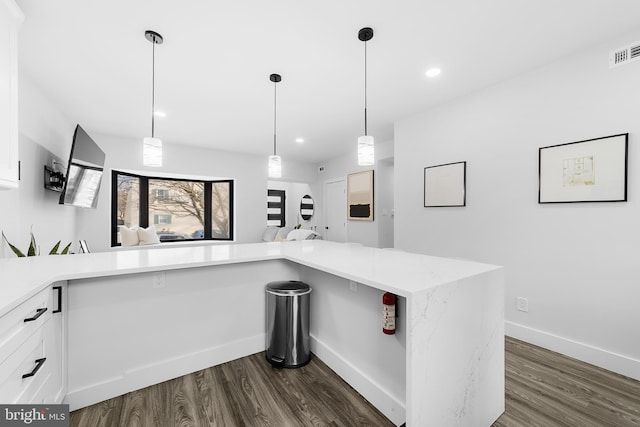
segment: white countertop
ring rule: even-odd
[[[478,274],[501,268],[494,265],[415,254],[394,250],[372,248],[348,243],[338,243],[319,240],[283,242],[175,247],[150,247],[134,250],[60,256],[41,256],[0,260],[0,316],[35,294],[53,282],[58,281],[208,266],[280,259],[284,259],[336,275],[405,297],[415,293]]]

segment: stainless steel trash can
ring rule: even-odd
[[[275,367],[295,368],[305,365],[310,361],[309,333],[309,301],[311,289],[309,285],[300,281],[277,281],[266,284],[266,359]]]

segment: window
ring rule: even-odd
[[[154,201],[161,201],[169,199],[169,194],[170,194],[168,189],[153,189],[152,192]]]
[[[127,227],[143,227],[154,226],[161,242],[192,240],[233,240],[233,180],[208,181],[141,176],[117,171],[112,171],[112,246],[120,245],[119,227],[123,225]]]
[[[111,204],[115,204],[115,211],[112,215],[116,217],[117,226],[123,225],[130,228],[139,226],[140,196],[139,197],[140,185],[140,179],[136,176],[118,174],[111,186],[116,200]]]
[[[171,224],[171,220],[172,216],[171,215],[159,214],[155,214],[153,223],[156,224]]]

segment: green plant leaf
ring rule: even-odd
[[[30,236],[31,234],[31,239],[27,254],[27,256],[35,256],[37,255],[36,250],[36,242],[34,234],[31,231]]]
[[[72,243],[71,242],[66,246],[65,247],[60,254],[63,255],[65,255],[69,253],[69,249],[70,249]]]
[[[49,255],[56,255],[58,254],[58,250],[61,243],[61,241],[58,241],[51,250],[50,249]]]
[[[16,255],[18,257],[25,257],[24,253],[21,252],[17,247],[13,245],[9,242],[8,241],[2,230],[2,236],[4,240]]]

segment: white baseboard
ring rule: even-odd
[[[550,333],[512,322],[505,321],[505,334],[509,336],[571,357],[640,381],[640,360],[635,359],[600,348],[555,335]]]
[[[311,351],[328,366],[396,425],[398,426],[404,423],[406,419],[406,414],[405,403],[390,394],[380,385],[371,379],[354,365],[339,355],[336,351],[325,344],[311,334],[310,339]]]
[[[264,351],[266,334],[260,334],[255,336],[227,343],[223,345],[157,362],[127,371],[121,375],[100,383],[92,384],[81,389],[69,390],[64,400],[69,405],[71,411],[81,408],[136,390],[155,384],[160,383],[172,378],[176,378],[206,368],[224,363],[259,352]]]

